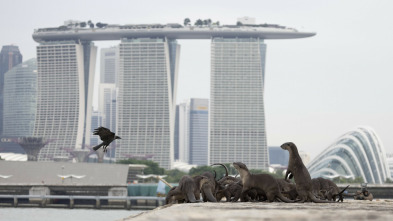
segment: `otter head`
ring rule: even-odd
[[[205,176],[202,176],[201,182],[202,184],[208,182],[209,182],[209,178]]]
[[[247,170],[248,172],[248,169],[246,165],[240,162],[234,162],[233,165],[238,171],[241,170]]]
[[[165,204],[169,204],[173,202],[174,200],[174,196],[168,196],[170,195],[166,196],[165,200]]]
[[[200,185],[201,188],[204,184],[209,182],[210,181],[208,177],[205,176],[201,176]]]
[[[165,203],[167,204],[172,203],[175,199],[175,195],[174,197],[173,192],[176,188],[177,187],[172,187],[169,191],[165,199]]]
[[[292,142],[287,142],[281,145],[281,147],[282,149],[290,151],[291,150],[296,150],[297,152],[297,148],[296,145]]]

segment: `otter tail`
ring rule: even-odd
[[[277,195],[277,199],[278,198],[282,201],[286,203],[294,203],[294,201],[289,199],[285,197],[280,193]]]
[[[207,199],[207,201],[212,202],[217,202],[216,198],[214,197],[210,188],[208,187],[203,187],[203,190]]]
[[[337,194],[339,197],[338,201],[339,201],[343,202],[344,194],[343,196],[344,191],[351,185],[349,185],[346,187],[341,191],[339,191],[341,192]]]
[[[187,191],[187,197],[189,202],[192,203],[196,203],[197,201],[193,192],[191,191]]]
[[[309,192],[308,196],[311,200],[312,202],[317,203],[335,203],[335,201],[330,201],[317,199],[312,192]]]

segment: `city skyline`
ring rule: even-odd
[[[117,118],[119,123],[116,132],[126,138],[119,140],[115,156],[117,160],[128,158],[132,156],[146,157],[158,163],[163,168],[172,168],[174,145],[173,135],[175,128],[174,114],[176,99],[180,46],[177,39],[211,39],[211,111],[209,125],[207,111],[204,115],[205,125],[197,123],[202,116],[191,110],[201,108],[190,105],[190,130],[189,139],[190,163],[200,165],[224,162],[243,162],[253,169],[267,169],[269,165],[267,148],[264,103],[264,88],[266,49],[265,39],[288,39],[310,37],[316,34],[312,32],[301,32],[289,27],[271,24],[258,25],[245,18],[238,19],[239,25],[222,25],[217,23],[193,26],[184,26],[172,23],[163,25],[151,24],[118,25],[106,24],[104,29],[97,22],[97,27],[90,23],[89,27],[85,27],[80,21],[66,21],[63,26],[38,28],[33,32],[33,39],[41,44],[37,49],[39,65],[38,76],[42,83],[38,90],[46,99],[38,99],[38,109],[50,110],[57,109],[47,105],[49,100],[58,105],[71,97],[75,97],[79,115],[89,110],[93,91],[91,87],[97,53],[93,41],[101,41],[121,39],[120,48],[109,51],[102,49],[100,82],[111,80],[115,84],[116,66],[119,72],[118,88],[119,96],[116,102],[118,111]],[[52,132],[43,135],[52,138],[59,137],[52,125],[70,124],[63,121],[70,118],[74,125],[88,124],[92,113],[87,113],[75,121],[68,111],[56,110],[57,115],[49,114],[49,118],[42,122],[42,116],[37,118],[36,128],[41,127]],[[59,88],[58,80],[70,79],[79,79],[70,83],[80,85],[76,93],[56,94]],[[107,120],[110,115],[110,110],[104,112],[102,99],[106,100],[102,82],[99,89],[99,110],[103,115],[103,123],[107,127]],[[80,45],[83,49],[83,53],[76,53],[68,48]],[[81,143],[82,149],[90,140],[86,132]],[[58,139],[41,152],[54,146],[61,150]],[[203,139],[202,133],[206,134],[205,143],[198,141]],[[56,89],[49,97],[44,93]],[[109,100],[109,106],[113,104],[114,97]],[[52,156],[65,154],[51,152]],[[57,87],[48,88],[48,83]],[[106,79],[106,74],[113,76]],[[53,100],[53,93],[57,99]],[[80,134],[79,127],[76,134]],[[69,73],[74,73],[72,78]],[[75,58],[78,62],[72,62]],[[112,88],[116,91],[113,83]]]
[[[393,142],[389,125],[393,123],[393,105],[391,101],[392,68],[390,62],[392,57],[393,45],[390,41],[393,35],[389,28],[391,2],[381,1],[375,3],[364,1],[332,1],[321,3],[305,1],[273,3],[266,1],[246,1],[241,4],[230,1],[209,3],[207,8],[203,1],[193,5],[175,2],[182,10],[171,11],[174,1],[156,10],[151,7],[155,3],[148,1],[134,6],[122,1],[103,7],[98,7],[96,2],[86,1],[76,8],[70,8],[78,2],[58,3],[55,8],[49,1],[25,1],[22,5],[6,1],[5,6],[18,9],[35,22],[24,22],[18,19],[11,21],[4,18],[11,16],[8,11],[1,15],[1,29],[10,31],[5,32],[0,40],[1,45],[16,44],[26,60],[35,57],[35,44],[31,37],[34,27],[55,27],[67,20],[71,19],[120,24],[129,23],[181,23],[186,16],[192,20],[210,18],[214,21],[218,20],[222,24],[235,24],[237,18],[245,16],[255,17],[257,23],[271,23],[318,32],[317,36],[309,39],[290,40],[267,40],[265,99],[267,138],[268,146],[279,145],[287,141],[294,141],[300,149],[310,153],[314,157],[340,136],[359,125],[371,126],[380,137],[388,153],[393,153]],[[183,40],[179,42],[183,50],[180,57],[178,98],[176,103],[189,97],[209,98],[210,72],[209,41],[199,41]],[[36,18],[36,13],[45,15],[46,11],[55,10],[58,6],[68,10],[53,15]],[[120,42],[109,42],[103,45],[97,44],[99,48],[116,45]],[[89,3],[95,5],[94,11],[89,9]],[[133,10],[126,17],[126,9]],[[226,6],[225,10],[221,10],[222,3]]]

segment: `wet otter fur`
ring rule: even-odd
[[[192,203],[200,202],[200,192],[202,187],[205,183],[210,182],[208,178],[204,176],[195,176],[193,177],[186,175],[180,179],[179,184],[177,187],[173,187],[168,193],[166,197],[166,204],[173,203],[171,202],[176,201],[179,203],[181,202]]]
[[[303,163],[301,158],[298,152],[298,150],[295,144],[291,142],[288,142],[281,145],[281,148],[289,151],[289,158],[288,167],[285,176],[285,181],[291,173],[294,178],[296,185],[296,190],[301,203],[307,201],[308,199],[316,203],[329,203],[335,201],[327,201],[318,199],[314,196],[312,183],[310,175],[307,169]]]
[[[279,188],[282,194],[287,198],[292,200],[296,200],[296,199],[298,195],[296,191],[296,185],[292,183],[288,180],[282,179],[276,179],[277,182],[279,186]]]
[[[216,192],[216,188],[218,188],[218,185],[214,175],[210,172],[205,172],[201,175],[208,178],[208,182],[205,182],[202,186],[201,191],[204,203],[208,201],[211,202],[217,202],[216,197],[215,199],[214,195]]]
[[[236,169],[239,173],[243,184],[242,196],[245,196],[251,189],[255,189],[259,192],[263,192],[265,194],[268,201],[272,202],[276,199],[280,200],[287,203],[292,203],[293,201],[286,198],[280,192],[278,184],[275,178],[268,174],[251,174],[248,169],[246,165],[240,162],[234,162],[233,164]]]
[[[229,176],[229,174],[228,169],[226,165],[221,163],[215,163],[210,166],[222,165],[220,166],[224,167],[225,171],[225,176],[223,177],[219,180],[218,179],[218,184],[224,186],[233,182],[237,182],[241,179],[239,179],[235,177]]]
[[[342,190],[332,181],[331,180],[319,177],[318,179],[326,188],[324,192],[324,197],[328,199],[330,201],[336,201],[337,196],[338,198],[338,202],[343,202],[344,196],[346,196],[346,194],[344,194],[344,192],[349,186],[349,185],[345,188]]]

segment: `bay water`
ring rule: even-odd
[[[114,209],[110,210],[100,209],[101,210],[93,209],[69,209],[47,208],[14,208],[2,207],[0,210],[0,221],[61,221],[111,221],[120,220],[124,218],[144,212],[146,210],[118,210]]]

